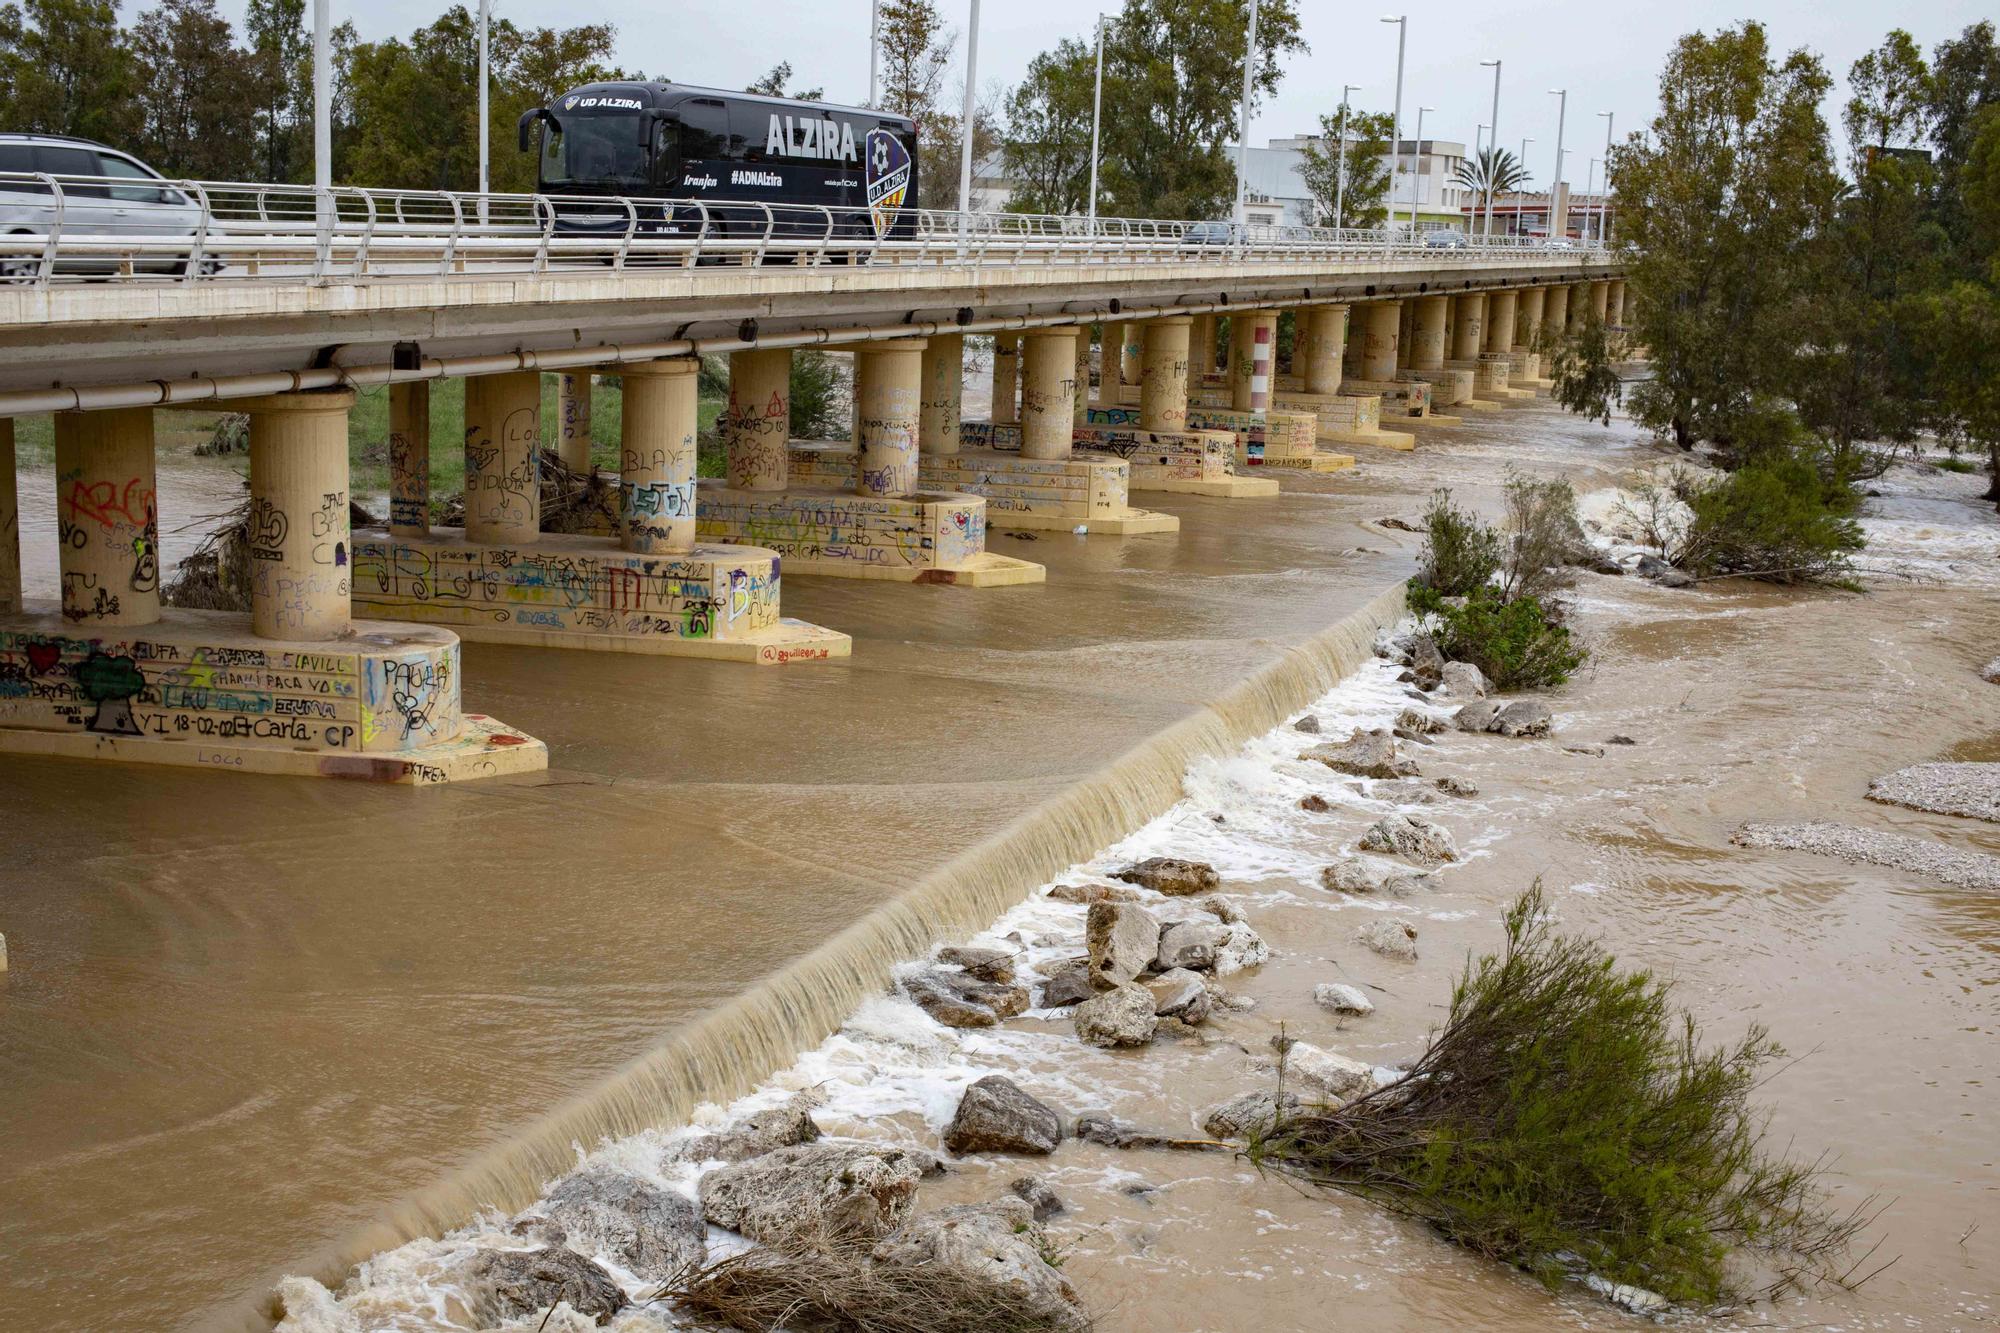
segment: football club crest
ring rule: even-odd
[[[873,226],[878,240],[887,236],[907,195],[912,171],[910,156],[904,144],[889,130],[878,128],[869,131],[866,138],[866,156],[865,177],[867,197]]]

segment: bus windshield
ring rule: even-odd
[[[550,117],[544,126],[541,177],[544,187],[617,187],[643,190],[648,184],[648,148],[638,140],[638,120],[631,114]]]

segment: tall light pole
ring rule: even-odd
[[[478,16],[478,57],[479,171],[478,175],[482,220],[485,212],[484,196],[489,192],[489,60],[490,0],[480,0]]]
[[[1346,175],[1345,161],[1347,142],[1347,123],[1351,93],[1362,87],[1357,85],[1344,85],[1342,93],[1337,164],[1336,232],[1344,225],[1344,191]]]
[[[975,133],[975,92],[980,0],[971,0],[967,33],[967,63],[961,127],[961,155],[958,200],[960,244],[962,248],[967,233]]]
[[[1494,70],[1494,83],[1491,116],[1491,127],[1493,150],[1486,174],[1487,197],[1485,215],[1484,233],[1490,237],[1492,230],[1492,225],[1495,185],[1493,168],[1497,166],[1498,152],[1498,132],[1497,117],[1502,67],[1502,61],[1497,58],[1493,60],[1480,62],[1482,67],[1490,65]]]
[[[1389,193],[1389,206],[1385,226],[1385,246],[1388,242],[1393,229],[1395,192],[1393,188],[1393,164],[1400,148],[1400,116],[1404,74],[1404,62],[1407,32],[1407,14],[1399,16],[1384,16],[1380,22],[1394,24],[1399,27],[1397,68],[1392,116],[1392,187]]]
[[[1593,157],[1588,159],[1586,190],[1586,201],[1594,191],[1596,171],[1598,159]],[[1586,203],[1582,233],[1582,238],[1587,244],[1591,239],[1591,228],[1592,220],[1590,206]]]
[[[314,188],[323,195],[331,186],[330,0],[313,0]]]
[[[1476,125],[1474,142],[1472,148],[1471,162],[1476,163],[1480,161],[1480,151],[1484,136],[1490,127],[1481,123]],[[1471,208],[1470,218],[1465,229],[1467,235],[1471,235],[1471,221],[1476,221],[1478,214],[1478,206],[1476,195]]]
[[[1614,118],[1614,111],[1596,113],[1606,119],[1606,134],[1604,164],[1605,171],[1604,194],[1599,205],[1598,242],[1601,246],[1605,243],[1608,220],[1609,177]]]
[[[880,36],[880,0],[872,0],[871,9],[871,19],[870,80],[867,106],[874,109],[877,105],[878,91]]]
[[[1560,97],[1559,106],[1558,133],[1555,146],[1556,166],[1550,190],[1550,235],[1552,239],[1557,235],[1557,195],[1562,187],[1564,164],[1563,143],[1567,88],[1549,90],[1549,94]],[[1562,223],[1562,234],[1566,235],[1567,230],[1566,207]]]
[[[1529,180],[1525,168],[1527,145],[1535,140],[1531,137],[1523,136],[1519,160],[1523,173],[1522,188],[1517,199],[1514,235],[1518,237],[1521,233],[1526,189]]]
[[[1423,160],[1423,126],[1425,114],[1437,108],[1419,106],[1418,110],[1412,178],[1411,223],[1413,235],[1417,228],[1419,209],[1419,181]]]
[[[1094,89],[1088,217],[1094,225],[1097,216],[1099,157],[1105,17],[1100,13],[1097,23],[1096,44],[1096,64]]]
[[[1243,229],[1247,227],[1246,201],[1247,193],[1246,169],[1252,105],[1256,51],[1256,35],[1259,5],[1257,0],[1250,0],[1243,74],[1243,84],[1237,162],[1235,221],[1238,227],[1239,245],[1243,239]]]

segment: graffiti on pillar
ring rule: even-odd
[[[99,584],[97,575],[83,571],[66,571],[61,574],[62,584],[61,604],[63,616],[70,621],[80,623],[87,620],[100,620],[118,616],[122,609],[120,598]]]
[[[914,482],[929,492],[952,492],[983,497],[988,512],[1048,514],[1077,520],[1124,515],[1129,509],[1129,469],[1106,467],[1103,459],[1036,460],[1019,457],[1019,425],[969,422],[962,427],[966,443],[976,450],[1002,432],[1012,444],[992,446],[1005,457],[983,452],[922,456]],[[811,442],[794,445],[791,467],[794,480],[801,486],[852,489],[855,476],[855,454],[842,446]]]
[[[130,561],[124,580],[127,591],[152,594],[158,587],[157,495],[150,481],[141,477],[87,482],[73,474],[59,480],[58,539],[70,549],[81,551],[94,542],[107,551],[129,552]],[[77,621],[119,614],[118,597],[107,588],[99,588],[94,575],[76,600],[64,595],[65,614]]]
[[[510,412],[500,421],[495,437],[487,439],[478,426],[468,427],[466,434],[467,508],[487,524],[525,524],[539,506],[539,468],[540,464],[539,407],[526,407]]]
[[[1125,460],[1130,466],[1128,489],[1146,489],[1165,481],[1212,480],[1230,475],[1234,436],[1220,431],[1146,431],[1140,425],[1140,410],[1127,407],[1089,408],[1084,425],[1075,428],[1074,443],[1078,451]],[[977,422],[965,425],[966,445],[1017,454],[1021,446],[1021,429],[1014,424]]]
[[[766,497],[737,491],[705,491],[700,494],[698,532],[703,541],[750,545],[775,550],[786,560],[926,570],[959,568],[984,551],[986,505],[962,496],[935,498],[879,498],[853,494],[854,451],[803,446],[794,451],[791,466],[800,486],[822,487],[826,494],[770,494]],[[732,584],[730,592],[733,608],[739,590]]]
[[[311,557],[314,563],[344,570],[348,564],[349,509],[347,491],[323,493],[320,503],[311,516],[311,530],[313,542]]]
[[[85,726],[93,732],[122,735],[141,735],[133,716],[131,701],[146,689],[146,681],[133,658],[125,655],[112,656],[93,650],[77,668],[77,682],[82,695],[97,706]]]
[[[729,484],[734,487],[751,487],[768,478],[782,480],[790,426],[789,405],[785,394],[774,391],[763,404],[739,402],[732,385],[732,395],[718,425],[725,446]]]
[[[427,444],[422,448],[406,434],[392,431],[388,444],[391,488],[390,507],[390,522],[396,526],[421,527],[429,523],[429,464]]]
[[[248,546],[252,560],[279,561],[284,559],[284,546],[289,530],[289,519],[284,510],[274,505],[266,498],[260,496],[253,498],[248,519]]]

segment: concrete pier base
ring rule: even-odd
[[[1481,354],[1476,360],[1452,362],[1450,368],[1469,370],[1475,374],[1474,398],[1459,406],[1476,408],[1482,404],[1490,408],[1496,408],[1531,399],[1534,395],[1531,391],[1514,389],[1511,385],[1511,361],[1503,355]]]
[[[1122,459],[1101,456],[1037,458],[989,449],[966,448],[957,454],[921,458],[920,484],[934,493],[930,499],[983,502],[983,528],[1010,530],[1069,530],[1085,524],[1092,534],[1123,535],[1178,531],[1177,516],[1134,508],[1128,503],[1130,468]],[[832,488],[850,485],[854,466],[853,450],[842,443],[792,442],[792,476],[812,486]],[[960,434],[969,445],[976,437],[976,423],[963,423]],[[1008,563],[1040,572],[1041,567],[1020,560]],[[1012,582],[1042,581],[1042,573],[1031,577],[1015,577]],[[1014,428],[1026,435],[1026,425]]]
[[[1276,405],[1280,411],[1310,416],[1315,421],[1316,444],[1343,444],[1406,451],[1414,447],[1414,436],[1381,428],[1382,399],[1378,394],[1342,392],[1330,394],[1287,392],[1276,395]],[[1353,466],[1352,455],[1322,452],[1322,457],[1344,461],[1338,466]],[[1337,467],[1321,467],[1314,470],[1337,470]]]
[[[0,661],[19,688],[0,695],[0,753],[59,756],[421,785],[539,770],[548,764],[545,744],[487,717],[460,711],[460,636],[439,628],[356,620],[340,639],[290,641],[253,635],[241,614],[163,608],[159,621],[143,626],[77,628],[65,622],[56,604],[31,602],[23,612],[0,617]]]
[[[1077,428],[1073,440],[1074,449],[1126,462],[1129,469],[1128,490],[1234,498],[1267,497],[1279,493],[1275,480],[1238,475],[1233,470],[1234,436],[1226,432],[1185,430],[1149,431],[1139,425],[1141,414],[1135,407],[1101,407],[1090,408],[1085,425]],[[965,428],[966,443],[999,453],[1014,453],[1020,450],[1020,434],[1016,427],[994,423],[968,423]]]
[[[1324,472],[1341,470],[1354,464],[1353,456],[1319,450],[1320,431],[1317,417],[1309,412],[1285,410],[1243,411],[1218,406],[1190,405],[1189,425],[1197,429],[1230,431],[1235,437],[1235,464],[1240,469],[1270,468],[1297,471]],[[1217,391],[1209,390],[1204,393],[1214,397]]]
[[[465,639],[546,647],[694,657],[766,664],[815,661],[850,655],[848,635],[779,615],[780,557],[777,551],[750,545],[699,544],[687,552],[656,554],[623,550],[597,535],[544,533],[526,545],[497,546],[470,540],[460,529],[438,529],[421,538],[394,537],[376,528],[355,532],[354,606],[370,614],[450,627]]]
[[[785,492],[739,491],[704,479],[697,490],[698,535],[705,542],[749,543],[781,554],[786,573],[985,588],[1045,582],[1046,570],[1038,564],[985,551],[987,504],[981,497],[937,486],[902,497],[867,497],[853,493],[855,451],[852,446],[830,444],[788,452],[793,486]],[[819,448],[839,454],[839,464],[820,467]]]

